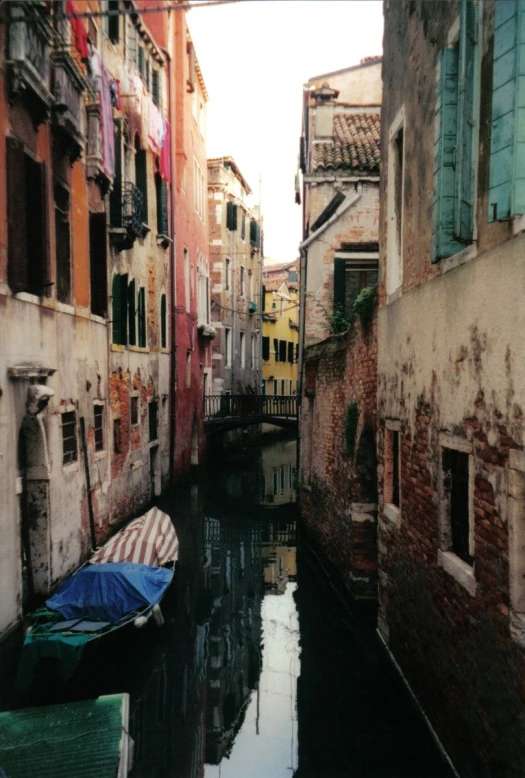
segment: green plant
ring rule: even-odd
[[[352,307],[352,311],[360,320],[361,324],[364,329],[368,328],[372,320],[375,306],[377,286],[367,287],[362,290],[354,302]]]
[[[346,332],[349,328],[352,322],[352,318],[347,314],[343,306],[337,304],[329,321],[330,333],[335,334]]]
[[[346,451],[349,456],[353,456],[354,452],[358,423],[359,414],[358,411],[358,406],[356,402],[351,402],[347,407],[344,425],[344,434],[346,449]]]

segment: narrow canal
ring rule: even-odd
[[[132,778],[314,778],[446,776],[450,774],[375,635],[375,608],[369,603],[349,611],[333,591],[302,539],[295,503],[295,440],[280,441],[214,470],[197,483],[178,488],[161,499],[160,506],[172,516],[181,541],[177,580],[162,604],[166,623],[161,630],[151,624],[105,650],[103,671],[87,668],[84,677],[85,687],[76,686],[71,696],[94,696],[127,690],[131,697],[130,730],[135,743]]]

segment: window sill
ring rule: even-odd
[[[385,503],[383,511],[383,514],[386,519],[398,529],[399,529],[401,522],[400,508],[393,504],[389,503]]]
[[[71,315],[75,315],[76,312],[75,307],[76,306],[58,301],[56,303],[56,311],[61,313],[65,313]]]
[[[116,352],[123,353],[126,351],[126,347],[124,345],[118,344],[113,344],[112,342],[111,347],[111,351]]]
[[[151,448],[159,446],[160,442],[158,438],[157,439],[149,441],[148,446],[151,450]]]
[[[477,256],[477,244],[475,240],[471,245],[467,246],[461,251],[450,257],[439,260],[436,264],[440,269],[440,273],[444,274],[453,270],[469,261]]]
[[[386,305],[393,303],[399,299],[402,295],[402,286],[399,286],[397,289],[390,293],[387,293],[386,298]]]
[[[143,465],[143,460],[141,459],[135,461],[130,463],[130,468],[131,470],[135,470],[141,468]]]
[[[95,461],[98,461],[103,459],[107,457],[107,453],[106,449],[101,451],[97,451],[94,455]]]
[[[142,347],[134,345],[129,345],[129,348],[128,346],[130,352],[143,353],[149,353],[150,351],[151,350],[147,347]]]
[[[523,648],[525,648],[525,613],[518,613],[511,610],[510,623],[510,633],[513,640]]]
[[[161,233],[157,233],[156,238],[157,245],[162,247],[166,249],[170,246],[169,245],[173,244],[173,239],[171,239],[168,235]]]
[[[452,552],[438,549],[438,564],[448,573],[461,585],[466,589],[471,596],[475,596],[476,590],[476,582],[473,568]]]
[[[63,468],[63,473],[66,474],[74,473],[79,471],[79,463],[80,462],[76,461],[65,465],[63,465],[62,470]]]

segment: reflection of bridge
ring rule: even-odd
[[[206,434],[212,434],[250,425],[266,423],[297,431],[297,408],[296,397],[288,396],[244,395],[228,395],[212,395],[204,397],[204,421]]]

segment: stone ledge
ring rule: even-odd
[[[383,512],[384,517],[390,521],[396,528],[399,528],[401,523],[400,509],[399,507],[389,503],[385,503],[384,507]]]
[[[470,596],[475,596],[476,590],[476,582],[473,568],[452,552],[438,549],[438,564],[469,592]]]

